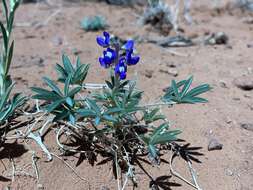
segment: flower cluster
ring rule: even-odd
[[[103,32],[103,36],[98,36],[97,39],[97,43],[102,47],[106,49],[103,52],[103,56],[99,57],[99,61],[102,67],[106,68],[113,67],[116,76],[117,74],[120,78],[122,80],[126,78],[127,70],[127,66],[134,65],[135,65],[139,62],[140,58],[139,56],[135,55],[134,54],[134,41],[132,40],[128,40],[121,48],[119,42],[115,40],[113,40],[108,32]]]

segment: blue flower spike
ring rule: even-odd
[[[97,41],[98,45],[99,45],[105,48],[108,47],[109,47],[110,43],[110,34],[108,32],[104,31],[103,33],[103,37],[99,36],[97,37]]]
[[[115,75],[119,76],[119,79],[122,80],[126,79],[127,71],[127,66],[135,65],[139,62],[140,58],[139,56],[134,54],[135,49],[134,48],[134,40],[129,40],[120,48],[119,49],[119,44],[116,40],[114,44],[113,42],[110,38],[110,34],[107,32],[103,32],[103,37],[99,36],[97,38],[97,43],[101,46],[108,49],[103,52],[103,56],[99,58],[100,65],[105,68],[109,68],[110,67],[114,68]]]
[[[100,56],[99,61],[102,67],[106,68],[110,67],[111,63],[112,64],[116,57],[116,53],[113,49],[109,48],[107,48],[107,50],[103,52],[103,57],[101,57]]]
[[[126,78],[127,68],[126,64],[124,63],[126,62],[125,58],[121,58],[119,61],[119,62],[115,67],[115,74],[118,74],[120,76],[120,80],[124,80]]]

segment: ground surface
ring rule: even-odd
[[[181,55],[173,55],[168,51],[154,44],[142,43],[137,45],[141,59],[141,63],[129,71],[129,78],[138,76],[138,87],[144,90],[146,101],[151,101],[162,93],[162,89],[168,86],[173,78],[177,80],[184,79],[193,73],[195,80],[195,85],[202,83],[209,83],[214,89],[204,96],[210,101],[208,104],[192,105],[178,105],[173,108],[163,108],[164,112],[173,123],[175,128],[183,130],[181,137],[194,146],[203,146],[202,151],[205,155],[201,158],[202,163],[192,165],[197,169],[199,185],[206,190],[253,190],[253,132],[240,127],[240,123],[253,123],[253,91],[244,91],[236,87],[233,83],[235,79],[244,75],[252,76],[253,48],[248,47],[248,44],[253,44],[253,24],[244,23],[244,19],[250,16],[239,11],[230,12],[222,9],[220,14],[213,10],[209,1],[197,0],[191,13],[195,23],[191,27],[181,22],[180,26],[185,30],[185,36],[204,36],[205,33],[223,31],[229,36],[229,45],[220,45],[210,46],[198,45],[190,47],[174,48],[169,48]],[[53,5],[42,3],[21,5],[17,13],[14,35],[16,41],[15,56],[12,68],[12,73],[17,84],[17,91],[21,91],[27,94],[32,94],[28,87],[35,86],[42,86],[41,77],[46,75],[56,79],[54,68],[56,62],[60,62],[62,51],[67,52],[74,61],[73,51],[78,52],[82,62],[92,63],[87,82],[102,82],[107,75],[106,71],[100,68],[97,59],[101,52],[95,42],[96,37],[101,32],[84,32],[79,26],[80,20],[85,16],[98,14],[105,15],[111,28],[107,30],[125,39],[137,36],[154,36],[159,34],[146,27],[137,26],[137,16],[141,13],[141,9],[124,8],[108,5],[104,3],[95,3],[89,2],[81,3],[58,2],[50,1]],[[40,175],[40,180],[37,184],[34,178],[24,175],[15,178],[13,183],[0,181],[0,190],[10,184],[11,189],[45,189],[52,190],[56,189],[63,190],[71,189],[75,190],[88,189],[87,183],[78,179],[74,173],[56,158],[51,162],[46,162],[46,157],[40,153],[38,148],[32,144],[40,157],[38,164]],[[109,189],[116,189],[116,184],[109,165],[96,166],[92,167],[86,161],[75,169],[77,173],[90,182],[90,189],[102,190]],[[31,164],[31,151],[25,151],[20,147],[20,156],[14,158],[15,167],[34,174]],[[164,164],[158,168],[144,166],[153,173],[154,177],[165,175],[170,175],[168,164]],[[224,145],[222,150],[211,151],[207,150],[208,143],[211,138],[215,138]],[[4,166],[0,163],[0,171],[3,176],[11,175],[12,168],[8,158],[3,158]],[[141,183],[137,189],[148,189],[149,180],[143,173],[139,173],[137,180]],[[51,152],[57,152],[53,135],[49,134],[44,140]],[[171,189],[193,189],[173,176],[170,181],[182,184],[181,187],[171,187]],[[170,65],[175,65],[175,69],[178,73],[177,78],[160,70],[169,70]],[[178,161],[176,165],[177,170],[187,176],[184,162]],[[74,167],[77,159],[68,157],[66,161]]]

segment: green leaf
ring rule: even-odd
[[[69,59],[67,55],[63,54],[62,57],[62,61],[65,69],[68,74],[72,74],[74,71],[74,69],[72,65],[70,60]]]
[[[105,114],[102,116],[103,118],[104,119],[111,122],[117,122],[117,119],[109,115]]]
[[[71,81],[71,77],[72,79],[71,75],[69,75],[66,80],[65,82],[64,89],[64,95],[67,96],[68,96],[70,83]]]
[[[32,96],[33,99],[49,100],[53,101],[62,98],[62,97],[57,94],[53,91],[49,91],[41,88],[35,87],[31,87],[31,90],[39,94]]]
[[[92,109],[99,115],[101,115],[101,110],[99,106],[98,106],[94,100],[90,99],[87,98],[86,101],[88,105],[90,108],[91,109]]]
[[[96,117],[95,120],[94,124],[96,125],[94,126],[98,126],[100,123],[100,117]]]
[[[68,97],[66,99],[66,103],[71,107],[75,106],[74,105],[74,100],[72,98]]]
[[[45,107],[46,110],[50,113],[53,111],[62,104],[65,100],[66,99],[61,99],[59,100],[58,100]]]
[[[108,110],[104,113],[108,114],[112,114],[123,111],[123,109],[118,107],[113,107],[115,108],[108,108]]]
[[[155,129],[152,134],[151,137],[150,142],[148,143],[153,144],[154,141],[155,143],[155,141],[160,134],[161,136],[162,132],[164,132],[167,128],[168,130],[169,126],[168,123],[164,123],[159,126],[160,127],[155,128]]]
[[[0,26],[2,33],[3,37],[4,47],[5,54],[7,54],[8,48],[8,39],[7,32],[3,24],[1,23],[3,22],[0,22]]]
[[[157,156],[157,149],[153,144],[149,144],[148,146],[148,150],[150,154],[152,157],[152,158],[156,158]]]
[[[85,117],[92,117],[96,116],[96,113],[93,111],[89,109],[79,109],[77,112],[80,116]]]
[[[12,59],[13,56],[14,42],[13,40],[9,49],[7,60],[7,64],[5,70],[5,75],[7,75],[8,74]]]
[[[114,88],[113,84],[106,80],[105,82],[107,86],[111,89],[112,89]]]
[[[168,131],[161,134],[152,140],[153,141],[149,143],[153,144],[163,144],[173,141],[177,140],[177,135],[181,133],[181,131],[179,130],[176,130],[172,131]]]
[[[10,22],[8,20],[9,11],[8,13],[8,7],[6,3],[6,0],[2,0],[4,9],[4,13],[6,18],[6,23]]]
[[[179,93],[177,85],[175,81],[176,80],[172,80],[172,88],[174,93],[176,97],[179,97]]]
[[[7,102],[7,101],[9,98],[10,93],[14,85],[13,83],[12,85],[8,87],[6,91],[1,98],[0,103],[0,110],[3,110],[4,107]]]
[[[75,116],[73,114],[69,114],[69,120],[71,124],[75,124],[76,120]]]
[[[75,95],[76,94],[79,92],[81,92],[79,91],[83,88],[81,87],[75,87],[75,88],[71,90],[68,94],[68,96],[73,98]]]
[[[64,119],[67,117],[68,117],[69,113],[70,114],[69,110],[63,110],[63,111],[56,115],[53,121],[55,122],[56,121]]]
[[[190,97],[199,95],[200,94],[204,93],[210,90],[211,89],[210,85],[206,84],[202,84],[204,85],[201,85],[197,87],[196,87],[188,92],[186,95],[186,96]]]
[[[191,85],[193,80],[193,76],[191,76],[185,83],[183,88],[180,94],[180,98],[183,98],[189,89]]]
[[[43,79],[48,86],[55,92],[60,96],[64,96],[63,95],[60,90],[53,81],[46,77],[43,77]]]
[[[57,63],[55,67],[57,71],[60,76],[60,78],[61,78],[65,79],[67,76],[67,74],[62,66],[58,64]]]

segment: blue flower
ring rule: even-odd
[[[126,52],[126,59],[127,65],[135,65],[139,62],[140,58],[139,56],[134,56],[132,55],[133,51],[133,49],[129,50]]]
[[[108,32],[104,31],[103,34],[104,36],[103,37],[99,36],[97,38],[97,42],[100,46],[104,47],[104,48],[109,46],[110,44],[110,34]]]
[[[132,40],[128,40],[123,46],[122,48],[126,50],[132,50],[134,47],[134,41]]]
[[[126,77],[127,69],[127,65],[124,63],[126,62],[125,58],[121,58],[118,63],[115,67],[115,74],[118,74],[119,75],[121,80],[124,80]]]
[[[112,64],[116,57],[116,53],[113,49],[109,48],[107,48],[107,50],[103,52],[103,57],[99,57],[99,61],[102,67],[107,68]]]

